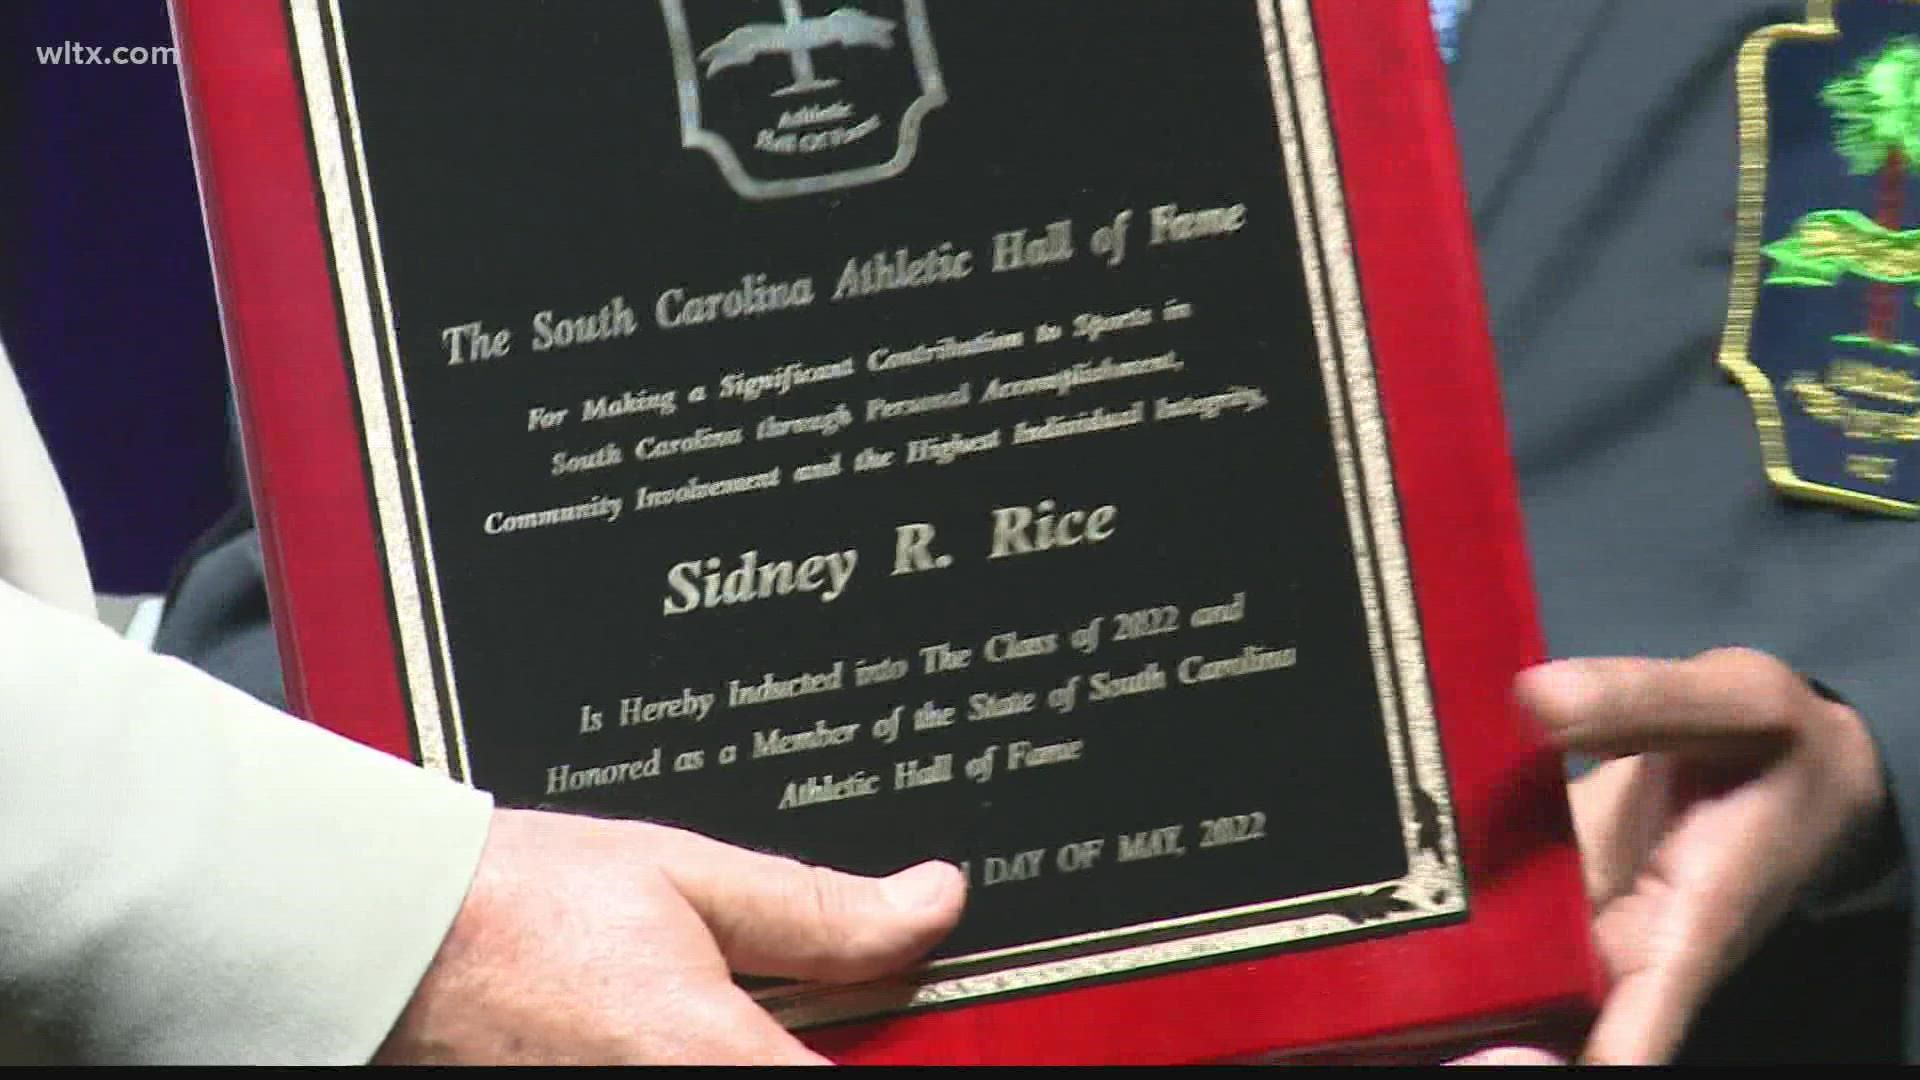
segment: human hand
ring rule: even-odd
[[[1706,997],[1786,911],[1798,894],[1879,810],[1887,798],[1874,744],[1857,713],[1823,698],[1782,662],[1753,650],[1725,649],[1674,662],[1639,659],[1570,660],[1536,667],[1519,677],[1517,694],[1563,750],[1611,759],[1569,787],[1594,917],[1594,939],[1613,982],[1582,1057],[1592,1063],[1652,1063],[1670,1060]]]
[[[829,982],[860,982],[902,969],[944,938],[960,917],[966,887],[956,867],[929,862],[883,879],[860,878],[740,849],[688,832],[655,825],[538,812],[497,810],[473,887],[426,976],[375,1060],[382,1063],[500,1063],[823,1064],[731,981],[730,972]]]

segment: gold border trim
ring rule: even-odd
[[[1718,364],[1743,387],[1753,407],[1766,474],[1776,489],[1789,496],[1861,511],[1911,518],[1920,516],[1920,505],[1806,480],[1795,472],[1788,453],[1776,387],[1770,377],[1750,359],[1749,346],[1762,285],[1760,280],[1770,145],[1770,117],[1766,92],[1768,61],[1775,44],[1791,41],[1833,41],[1843,38],[1835,13],[1840,0],[1809,0],[1805,22],[1773,24],[1751,34],[1740,49],[1737,71],[1740,155],[1735,244],[1728,314]]]
[[[783,1022],[795,1028],[850,1021],[1206,961],[1305,941],[1376,935],[1384,928],[1462,917],[1470,905],[1433,707],[1386,436],[1309,0],[1251,0],[1258,13],[1314,326],[1409,871],[1402,878],[971,954],[927,964],[909,980],[854,987],[780,986],[756,995]],[[338,0],[289,0],[356,388],[363,414],[378,519],[401,640],[401,660],[425,766],[468,781],[466,739],[442,609],[411,422]],[[1361,923],[1326,911],[1286,917],[1289,909],[1386,892],[1406,906]],[[1439,852],[1420,847],[1418,801],[1438,810]],[[1002,961],[1047,952],[1056,956],[1004,967]],[[435,676],[435,660],[444,665],[445,703]],[[1256,923],[1194,933],[1209,923]],[[1402,752],[1402,723],[1412,754]],[[438,633],[429,641],[428,610]]]
[[[1418,850],[1413,790],[1416,785],[1433,801],[1441,818],[1442,848],[1446,862],[1457,862],[1454,825],[1425,663],[1424,636],[1415,606],[1411,572],[1401,531],[1397,486],[1376,384],[1370,337],[1349,230],[1343,184],[1308,0],[1278,0],[1289,26],[1288,61],[1298,93],[1304,131],[1296,130],[1286,107],[1286,68],[1270,61],[1288,171],[1302,233],[1317,237],[1321,251],[1303,243],[1324,375],[1361,584],[1385,715],[1407,718],[1415,761],[1401,762],[1398,740],[1387,740],[1396,773],[1413,769],[1412,783],[1399,785],[1410,857]],[[1326,329],[1328,298],[1320,294],[1322,264],[1332,291],[1331,308],[1340,348],[1332,349]],[[1350,443],[1343,399],[1350,412],[1355,447]],[[1359,517],[1363,506],[1373,539]],[[1387,637],[1393,642],[1390,651],[1380,644]],[[1316,217],[1316,202],[1326,213]],[[1310,182],[1314,197],[1304,194]]]
[[[380,337],[362,250],[357,208],[352,197],[351,161],[341,140],[346,129],[336,107],[319,0],[290,0],[291,25],[297,48],[320,189],[349,356],[367,449],[375,510],[421,765],[459,779],[468,776],[464,740],[457,742],[458,760],[450,760],[440,700],[431,677],[431,650],[424,613],[426,603],[440,607],[433,573],[425,575],[430,595],[422,600],[419,559],[405,500],[402,462],[415,462],[402,382],[399,421],[396,425],[386,399]],[[343,92],[357,145],[359,120],[353,110],[350,74],[343,74]],[[386,340],[393,350],[394,380],[399,381],[398,353],[389,325]],[[375,275],[383,303],[386,290],[383,264],[375,262]],[[409,469],[417,499],[419,491],[417,469]],[[363,192],[367,181],[363,171],[359,178]]]

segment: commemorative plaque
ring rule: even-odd
[[[910,979],[862,987],[767,985],[756,991],[773,1014],[850,1060],[1193,1060],[1468,1031],[1576,1009],[1592,981],[1554,768],[1507,710],[1502,685],[1536,648],[1470,259],[1420,3],[1373,27],[1298,0],[645,0],[514,3],[289,0],[268,16],[188,0],[175,5],[291,687],[307,715],[519,804],[643,817],[847,870],[881,874],[936,856],[962,866],[971,887],[964,923]],[[1339,100],[1340,37],[1373,34],[1376,66],[1398,48],[1428,83],[1394,133],[1338,138],[1340,108],[1394,115],[1378,96]],[[1359,269],[1364,234],[1397,213],[1425,294],[1385,321]],[[1381,223],[1370,223],[1354,162],[1421,146],[1409,160],[1369,163]],[[1507,972],[1450,995],[1475,956]]]

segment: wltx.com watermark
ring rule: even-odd
[[[74,41],[68,41],[55,45],[36,45],[37,63],[48,66],[143,66],[154,65],[169,66],[177,63],[177,48],[171,45],[141,46],[91,45]]]

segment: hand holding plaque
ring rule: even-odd
[[[1838,853],[1853,847],[1885,806],[1886,790],[1873,740],[1853,709],[1822,696],[1779,660],[1753,650],[1723,649],[1678,662],[1637,659],[1568,660],[1526,672],[1519,685],[1522,697],[1566,751],[1611,759],[1573,784],[1572,805],[1587,865],[1589,895],[1596,907],[1594,937],[1614,983],[1582,1057],[1596,1064],[1656,1064],[1670,1060],[1710,993],[1741,963]]]
[[[930,863],[877,882],[804,866],[657,826],[503,810],[496,816],[473,891],[429,972],[377,1059],[383,1063],[810,1064],[822,1060],[783,1030],[728,977],[730,972],[836,982],[862,981],[900,972],[932,947],[959,918],[964,888],[953,868]]]

